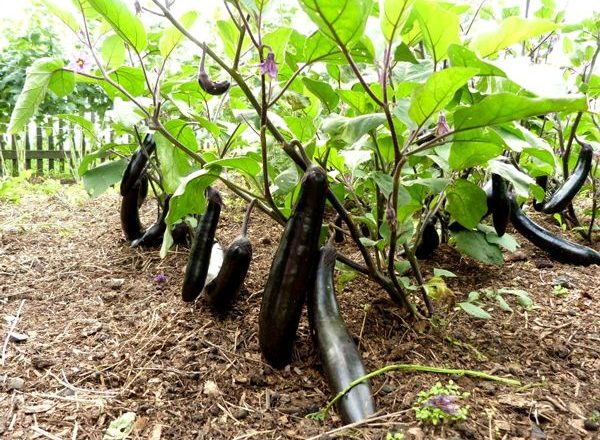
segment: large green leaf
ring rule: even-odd
[[[166,221],[171,225],[186,215],[197,214],[202,214],[205,209],[205,189],[216,180],[217,176],[203,169],[192,172],[182,179],[180,184],[175,191],[170,201],[169,210]]]
[[[452,44],[460,44],[460,23],[458,15],[451,11],[444,8],[436,2],[421,0],[417,0],[415,7],[424,42],[428,50],[431,54],[435,62],[438,62],[446,57],[448,48]]]
[[[409,16],[414,0],[379,0],[379,11],[381,28],[383,34],[388,41],[393,41],[396,36],[400,34],[401,30]]]
[[[427,121],[432,115],[445,107],[452,99],[456,91],[461,87],[479,71],[475,68],[452,67],[435,73],[431,75],[424,85],[417,87],[413,92],[412,98],[409,110],[409,115],[413,121],[420,125]]]
[[[112,79],[133,96],[136,97],[141,95],[144,93],[146,85],[143,71],[139,68],[127,66],[123,66],[109,74],[110,78]],[[100,85],[104,88],[111,99],[118,95],[124,99],[128,99],[124,96],[122,96],[120,92],[111,85],[103,81]]]
[[[467,302],[461,302],[457,304],[461,308],[468,314],[473,317],[479,319],[487,320],[491,319],[491,315],[480,307],[474,304]]]
[[[57,70],[52,73],[50,80],[47,87],[59,97],[64,97],[72,93],[75,87],[75,75],[72,71],[62,70]]]
[[[451,184],[446,191],[447,201],[446,209],[460,224],[469,229],[473,229],[476,226],[487,211],[487,198],[485,192],[475,184],[464,179],[458,179]]]
[[[96,167],[85,172],[82,176],[84,187],[85,189],[91,197],[97,197],[107,190],[110,186],[120,182],[123,173],[127,165],[127,161],[123,158],[118,160],[104,163]]]
[[[339,138],[345,141],[346,143],[351,144],[370,131],[375,129],[381,125],[386,121],[385,115],[381,113],[375,113],[349,118],[335,114],[330,115],[323,120],[322,131],[330,136],[330,138]]]
[[[502,93],[488,96],[473,106],[459,109],[454,114],[454,126],[457,131],[494,125],[553,112],[574,112],[587,110],[587,103],[585,97],[580,95],[566,98],[532,98],[506,93]]]
[[[489,243],[485,238],[485,234],[479,231],[461,231],[452,234],[456,247],[459,250],[463,253],[475,259],[484,263],[499,266],[503,264],[503,258],[501,249],[495,244]]]
[[[241,156],[239,157],[225,158],[209,162],[205,166],[206,169],[210,169],[214,167],[220,167],[236,169],[245,173],[255,178],[261,171],[261,164],[255,159],[251,157],[247,156]]]
[[[145,30],[142,22],[128,7],[123,1],[119,0],[86,0],[111,26],[118,35],[138,52],[143,51],[147,45],[147,39]]]
[[[494,61],[494,65],[503,71],[509,79],[525,89],[540,97],[563,97],[569,94],[569,88],[565,82],[563,69],[555,66],[534,63],[527,57],[519,57]]]
[[[447,51],[450,63],[453,67],[471,67],[479,69],[478,75],[483,76],[499,76],[504,77],[505,73],[497,67],[489,63],[482,61],[474,52],[459,44],[453,44],[449,46]]]
[[[339,44],[350,46],[361,38],[364,32],[367,20],[369,16],[372,3],[370,0],[347,0],[343,1],[319,0],[300,0],[300,4],[302,8],[325,35]]]
[[[504,148],[502,138],[496,133],[483,128],[478,130],[471,130],[456,134],[453,140],[448,161],[450,166],[455,170],[461,170],[475,166],[484,165],[491,159],[501,154]]]
[[[303,82],[306,88],[313,94],[322,102],[326,109],[328,114],[334,110],[338,103],[340,98],[329,84],[325,82],[321,81],[314,80],[309,78],[303,78]]]
[[[49,83],[54,72],[60,70],[64,65],[62,60],[54,58],[43,58],[36,61],[27,69],[25,83],[12,111],[10,122],[7,130],[8,134],[15,134],[22,130],[37,110],[44,98],[48,88]]]
[[[496,29],[481,34],[475,37],[471,42],[469,46],[478,52],[480,56],[486,57],[498,51],[506,48],[514,44],[557,29],[559,25],[551,21],[539,19],[526,19],[516,16],[510,16],[503,20]]]
[[[162,56],[166,58],[177,46],[184,37],[182,33],[173,25],[171,25],[163,32],[159,44],[159,49]],[[194,24],[199,14],[195,11],[189,11],[182,16],[179,21],[184,28],[190,28]]]
[[[160,133],[156,132],[154,136],[157,146],[156,150],[162,173],[164,186],[167,192],[173,193],[181,183],[182,178],[189,174],[193,168],[191,164],[189,156],[174,145]],[[166,122],[164,125],[171,135],[188,148],[193,151],[197,151],[197,142],[193,130],[182,120],[177,119]]]
[[[68,9],[65,8],[64,5],[58,5],[52,0],[39,0],[44,4],[48,10],[58,18],[68,27],[76,34],[78,34],[80,30],[79,24],[75,18]]]
[[[276,62],[280,62],[285,59],[285,54],[288,43],[293,30],[292,28],[281,27],[263,36],[263,44],[269,46],[271,51],[274,53]]]
[[[490,171],[501,176],[512,184],[515,191],[519,196],[528,197],[530,188],[535,188],[535,180],[530,176],[517,169],[513,165],[502,160],[492,160],[489,164]]]
[[[114,34],[104,39],[101,49],[102,58],[106,67],[110,69],[115,69],[121,67],[125,60],[126,52],[123,40],[118,35]]]
[[[232,21],[228,20],[217,20],[217,28],[223,44],[225,54],[232,60],[235,56],[235,55],[239,38],[239,30]]]

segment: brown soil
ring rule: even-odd
[[[600,279],[597,266],[584,268],[551,263],[544,254],[517,237],[523,247],[515,254],[504,254],[508,261],[503,268],[485,266],[463,257],[445,244],[423,268],[427,278],[435,266],[454,272],[458,277],[446,279],[450,290],[437,304],[440,320],[410,324],[382,290],[358,276],[338,292],[342,313],[370,371],[395,363],[470,369],[519,380],[525,389],[483,380],[418,372],[389,372],[372,380],[378,414],[373,420],[353,428],[341,428],[340,418],[333,412],[322,422],[304,417],[323,406],[332,395],[321,375],[319,358],[311,342],[306,317],[302,319],[292,365],[277,372],[262,362],[257,336],[261,292],[281,229],[257,213],[249,226],[255,252],[245,289],[233,312],[224,318],[214,315],[201,298],[193,306],[180,301],[180,288],[188,250],[180,247],[161,260],[156,250],[131,249],[122,237],[118,217],[119,198],[114,191],[94,200],[80,200],[60,191],[52,196],[29,194],[18,204],[0,202],[0,303],[4,365],[0,366],[0,438],[101,439],[110,423],[128,411],[137,414],[130,438],[165,439],[386,438],[387,433],[404,432],[407,439],[578,439],[599,438],[583,425],[600,407],[600,314],[598,306]],[[418,392],[452,379],[471,394],[464,403],[470,406],[468,421],[435,427],[418,421],[412,408]],[[507,296],[514,312],[502,312],[491,300],[486,304],[494,319],[487,321],[474,320],[454,306],[473,290],[519,287],[529,292],[536,305],[527,311]],[[243,209],[231,201],[222,216],[217,238],[227,245],[238,232]],[[561,297],[553,293],[552,281],[559,276],[567,276],[572,285]],[[7,338],[10,329],[27,337],[20,343]],[[147,223],[156,215],[150,205],[143,209]],[[165,274],[166,282],[156,282],[157,274]]]

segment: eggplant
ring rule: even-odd
[[[142,236],[132,241],[131,246],[133,248],[140,246],[148,248],[151,247],[157,247],[161,245],[167,225],[166,224],[166,217],[168,213],[169,206],[171,195],[167,195],[164,202],[164,205],[158,220],[145,230]]]
[[[121,199],[120,214],[121,227],[127,240],[130,241],[140,238],[143,234],[143,228],[139,216],[139,211],[138,202],[142,179],[137,179]]]
[[[432,219],[434,220],[429,220],[423,229],[422,237],[421,238],[415,249],[415,256],[419,259],[426,259],[430,258],[433,253],[440,243],[440,239],[437,230],[435,226],[437,221],[436,219]]]
[[[525,215],[519,206],[514,195],[510,195],[511,209],[511,221],[516,230],[528,240],[535,245],[547,253],[554,259],[560,262],[576,265],[581,265],[600,264],[600,253],[588,247],[574,243],[558,237],[534,222]]]
[[[543,175],[535,178],[536,184],[539,185],[546,193],[548,181],[548,177],[547,175]],[[539,212],[541,212],[544,206],[544,202],[542,199],[542,202],[538,202],[534,199],[532,204],[534,209]]]
[[[341,230],[337,229],[335,231],[335,242],[338,243],[343,243],[345,238],[344,234]],[[335,219],[334,223],[336,227],[341,229],[343,226],[342,217],[338,214]]]
[[[146,173],[142,173],[140,177],[140,186],[138,194],[138,208],[141,207],[147,197],[149,185],[149,180]]]
[[[307,169],[302,180],[299,197],[287,222],[278,248],[274,256],[269,275],[264,289],[259,316],[259,342],[261,351],[269,364],[276,368],[282,368],[290,362],[295,337],[301,314],[308,292],[313,288],[319,252],[319,238],[328,186],[326,172],[319,166],[311,165]]]
[[[140,177],[144,171],[149,158],[156,149],[156,145],[152,135],[147,133],[141,145],[132,156],[124,172],[120,186],[120,193],[123,197]]]
[[[247,237],[247,230],[251,212],[256,201],[254,198],[247,208],[244,220],[242,224],[240,235],[233,241],[226,251],[224,256],[222,265],[215,279],[207,284],[204,289],[205,294],[210,306],[219,311],[223,311],[231,307],[237,297],[246,277],[252,258],[252,246],[250,241]]]
[[[186,244],[188,240],[189,230],[188,226],[185,222],[181,222],[174,225],[171,232],[172,237],[175,244]]]
[[[540,210],[547,214],[552,214],[561,212],[565,210],[582,187],[590,171],[592,162],[593,150],[591,145],[583,143],[580,152],[577,163],[573,171],[561,186],[552,196],[549,201],[545,202]]]
[[[199,67],[197,79],[200,86],[203,91],[211,95],[216,96],[224,94],[230,87],[230,82],[228,81],[215,82],[211,80],[205,70],[205,51],[203,51],[201,62]]]
[[[182,289],[182,299],[186,302],[191,302],[195,300],[202,291],[205,284],[210,262],[212,249],[220,215],[222,200],[219,192],[215,189],[209,186],[206,190],[207,206],[204,214],[198,223],[187,264]]]
[[[342,391],[352,382],[366,375],[365,367],[357,347],[349,333],[339,311],[335,295],[334,282],[334,270],[336,258],[336,251],[334,247],[328,244],[321,248],[314,289],[310,293],[308,304],[309,323],[319,352],[326,378],[334,395]],[[338,402],[337,407],[344,424],[359,422],[375,413],[375,406],[370,383],[364,381],[347,392]]]
[[[492,184],[491,204],[493,224],[496,233],[499,237],[503,236],[510,220],[510,216],[511,204],[508,195],[506,181],[499,175],[494,173],[491,180]]]

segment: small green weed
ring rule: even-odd
[[[467,419],[469,409],[469,405],[461,406],[459,402],[471,394],[467,392],[461,392],[460,387],[451,380],[444,386],[440,382],[436,382],[429,390],[419,392],[418,397],[413,407],[416,416],[419,420],[430,423],[435,426],[441,423],[449,421],[462,421]]]
[[[385,440],[404,440],[405,438],[404,434],[402,433],[394,432],[396,433],[387,433]]]
[[[563,286],[558,284],[558,285],[553,286],[553,294],[556,296],[560,297],[564,297],[568,296],[569,292],[569,289]]]

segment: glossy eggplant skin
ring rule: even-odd
[[[156,148],[155,142],[151,134],[146,134],[142,143],[142,146],[135,151],[126,168],[123,175],[120,186],[120,193],[123,197],[140,177],[142,174],[150,156],[152,155]]]
[[[548,176],[547,175],[543,175],[535,178],[536,184],[540,186],[544,191],[544,193],[547,189],[548,180]],[[540,202],[538,202],[534,199],[532,203],[533,207],[536,211],[541,212],[544,206],[544,201]]]
[[[336,256],[336,250],[331,246],[327,245],[321,248],[314,289],[310,293],[308,301],[308,310],[310,326],[319,351],[324,371],[332,393],[336,395],[352,382],[364,376],[366,372],[359,352],[347,329],[344,321],[339,312],[334,289],[334,271]],[[365,381],[353,388],[340,399],[337,407],[344,424],[359,422],[375,413],[375,406],[370,383]]]
[[[591,168],[593,152],[593,148],[588,144],[583,144],[581,148],[577,163],[573,171],[567,179],[548,201],[543,204],[541,211],[548,214],[552,214],[561,212],[566,209],[585,182]]]
[[[182,289],[182,299],[186,302],[191,302],[195,300],[202,291],[204,287],[209,266],[211,252],[220,215],[222,202],[221,197],[218,191],[209,186],[206,190],[207,206],[205,212],[198,223],[187,264]]]
[[[534,222],[525,215],[519,206],[514,195],[510,196],[511,206],[511,221],[516,230],[528,240],[535,245],[549,254],[553,259],[567,264],[580,265],[600,264],[600,253],[588,247],[580,245],[558,237]]]
[[[436,222],[435,219],[432,221],[428,221],[423,230],[423,233],[420,241],[415,249],[415,256],[419,259],[426,259],[430,257],[440,244],[440,239],[437,231],[435,225]]]
[[[198,82],[203,91],[209,94],[214,96],[218,96],[224,94],[230,87],[230,82],[228,81],[215,82],[211,81],[206,72],[203,71],[198,74]]]
[[[138,204],[140,189],[142,184],[140,179],[138,179],[121,199],[120,214],[121,227],[127,240],[130,241],[136,240],[142,236],[144,232],[140,221]]]
[[[499,174],[492,174],[492,213],[493,225],[497,234],[499,237],[503,236],[510,221],[511,204],[508,195],[506,182]]]
[[[308,293],[313,287],[318,259],[320,229],[322,222],[328,185],[326,172],[320,167],[313,165],[307,168],[301,184],[300,194],[286,225],[278,248],[275,254],[263,294],[259,317],[259,344],[266,361],[275,368],[282,368],[290,362],[294,341],[302,310]]]
[[[345,238],[343,232],[337,229],[335,231],[335,242],[338,243],[343,243]],[[343,222],[341,216],[338,215],[335,220],[334,223],[336,227],[341,228],[343,227]]]
[[[158,220],[145,230],[142,236],[132,241],[131,247],[136,247],[140,246],[148,248],[153,247],[157,247],[162,244],[164,233],[166,229],[166,217],[168,213],[169,205],[171,196],[169,194],[165,199],[164,205],[162,211]]]
[[[252,246],[250,240],[245,236],[238,236],[231,244],[226,251],[224,257],[222,266],[216,278],[205,286],[204,292],[209,303],[216,310],[223,311],[231,307],[237,297],[246,277],[252,258]]]

